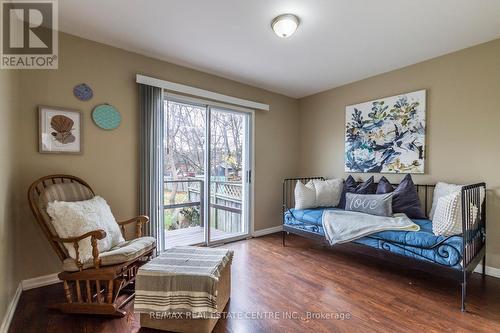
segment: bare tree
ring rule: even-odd
[[[166,118],[165,130],[166,132],[164,146],[165,151],[164,174],[174,180],[182,180],[192,176],[203,175],[205,171],[204,162],[205,158],[206,130],[206,108],[174,102],[167,102],[165,106]],[[211,115],[210,131],[211,135],[210,142],[210,170],[206,170],[212,175],[217,175],[220,170],[224,171],[225,179],[239,179],[242,166],[242,146],[244,131],[244,120],[242,116],[231,113],[214,111]],[[175,204],[177,195],[184,188],[184,184],[172,183],[169,187],[168,204]],[[173,214],[176,221],[180,210],[176,209]]]

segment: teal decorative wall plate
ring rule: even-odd
[[[119,111],[113,106],[109,104],[100,104],[95,107],[92,113],[92,118],[95,124],[99,127],[103,129],[108,130],[116,129],[120,125],[121,121],[121,115]]]

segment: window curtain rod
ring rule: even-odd
[[[261,103],[230,96],[206,90],[181,84],[150,77],[145,75],[137,74],[135,82],[164,89],[168,91],[180,93],[213,100],[250,108],[255,109],[269,111],[270,108],[268,104]]]

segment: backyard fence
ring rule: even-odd
[[[211,227],[224,232],[231,233],[239,233],[243,232],[242,219],[242,186],[241,182],[220,181],[211,181],[210,200],[210,220]],[[203,199],[204,195],[203,186],[204,182],[197,178],[182,180],[165,180],[165,190],[170,193],[174,190],[178,193],[187,193],[186,202],[180,203],[165,203],[165,210],[170,209],[179,209],[187,207],[199,207],[200,211],[200,225],[203,226]]]
[[[211,227],[229,233],[239,233],[243,231],[242,226],[242,219],[241,215],[242,203],[242,184],[239,182],[217,181],[211,181],[210,200],[210,215]],[[189,201],[200,201],[201,193],[200,183],[191,183],[187,188]]]

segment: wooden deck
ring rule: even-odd
[[[165,231],[165,246],[167,249],[172,247],[179,246],[184,246],[189,245],[200,244],[204,242],[204,228],[200,227],[191,227],[187,228],[173,230],[169,230]],[[238,233],[228,233],[217,229],[211,228],[210,232],[210,236],[212,241],[217,240],[233,237],[238,235]]]

